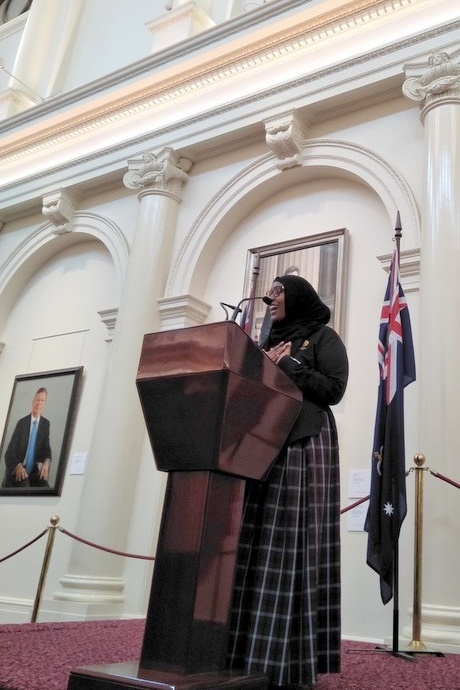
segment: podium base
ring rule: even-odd
[[[268,690],[268,678],[262,674],[238,675],[229,672],[205,673],[186,675],[175,674],[153,669],[141,668],[137,662],[73,668],[70,674],[67,690],[119,690],[123,688],[133,690],[139,689],[160,690],[222,690],[226,689],[235,690]]]

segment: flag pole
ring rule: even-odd
[[[393,630],[392,651],[395,656],[399,656],[399,533],[394,545],[393,572]],[[396,244],[398,263],[398,273],[400,268],[400,242],[402,235],[402,230],[399,211],[398,209],[396,219],[394,240]]]
[[[241,317],[240,324],[244,331],[251,337],[253,336],[254,302],[250,301],[246,306]],[[248,298],[252,300],[256,297],[256,293],[260,270],[260,252],[257,252],[254,256],[251,278],[250,290]]]
[[[379,382],[372,457],[370,502],[364,528],[368,533],[368,539],[366,563],[380,575],[380,594],[384,605],[393,598],[393,646],[377,647],[382,651],[413,661],[413,656],[399,651],[399,547],[400,529],[407,512],[404,434],[404,388],[416,378],[410,319],[405,296],[400,281],[400,241],[402,234],[400,216],[398,211],[395,226],[394,242],[396,246],[393,252],[385,295],[381,310],[378,343]]]
[[[396,244],[398,252],[398,268],[400,268],[400,263],[399,259],[400,255],[400,242],[402,235],[402,229],[401,225],[400,214],[397,210],[397,214],[395,226],[395,235],[394,237]]]
[[[413,655],[399,651],[399,533],[394,545],[393,570],[393,626],[392,655],[400,657],[409,660],[414,660]],[[398,273],[400,268],[400,242],[402,235],[402,230],[399,209],[396,218],[394,240],[396,244],[398,263]]]
[[[393,619],[392,642],[391,650],[386,647],[380,647],[381,650],[389,652],[394,656],[408,660],[414,661],[414,657],[410,654],[399,650],[399,532],[393,547]],[[398,269],[398,273],[400,268],[400,242],[402,235],[402,230],[399,209],[396,218],[394,239],[397,249]]]

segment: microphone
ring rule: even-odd
[[[264,300],[265,302],[265,298],[260,296],[255,297],[245,298],[244,298],[235,306],[232,314],[230,318],[231,321],[236,321],[236,319],[238,315],[242,310],[241,309],[241,305],[246,302],[254,301],[260,299]],[[271,299],[270,302],[271,304]]]
[[[229,316],[227,309],[227,308],[230,309],[234,310],[235,308],[235,306],[227,303],[221,302],[220,301],[220,306],[224,309],[226,317],[225,321],[226,320],[228,320]]]
[[[266,295],[262,297],[263,302],[268,305],[270,305],[272,304],[274,300],[267,295]]]

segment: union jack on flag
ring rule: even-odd
[[[381,312],[378,346],[378,360],[381,379],[385,381],[385,398],[387,407],[396,393],[398,381],[398,367],[402,366],[398,359],[398,344],[403,344],[403,328],[401,314],[403,309],[407,309],[407,302],[399,280],[399,253],[396,248],[393,254],[387,290]],[[406,340],[408,335],[406,331]]]
[[[394,557],[402,523],[407,513],[405,457],[404,420],[404,388],[416,378],[414,353],[409,312],[405,296],[400,283],[399,268],[399,249],[397,245],[393,254],[387,287],[381,313],[378,346],[378,359],[380,378],[374,435],[370,499],[365,528],[368,533],[367,564],[380,575],[381,598],[384,604],[392,599],[394,585]]]

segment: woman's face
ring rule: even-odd
[[[267,295],[273,300],[269,307],[271,317],[272,321],[279,321],[283,320],[286,316],[285,305],[285,299],[284,286],[280,283],[275,281]]]

